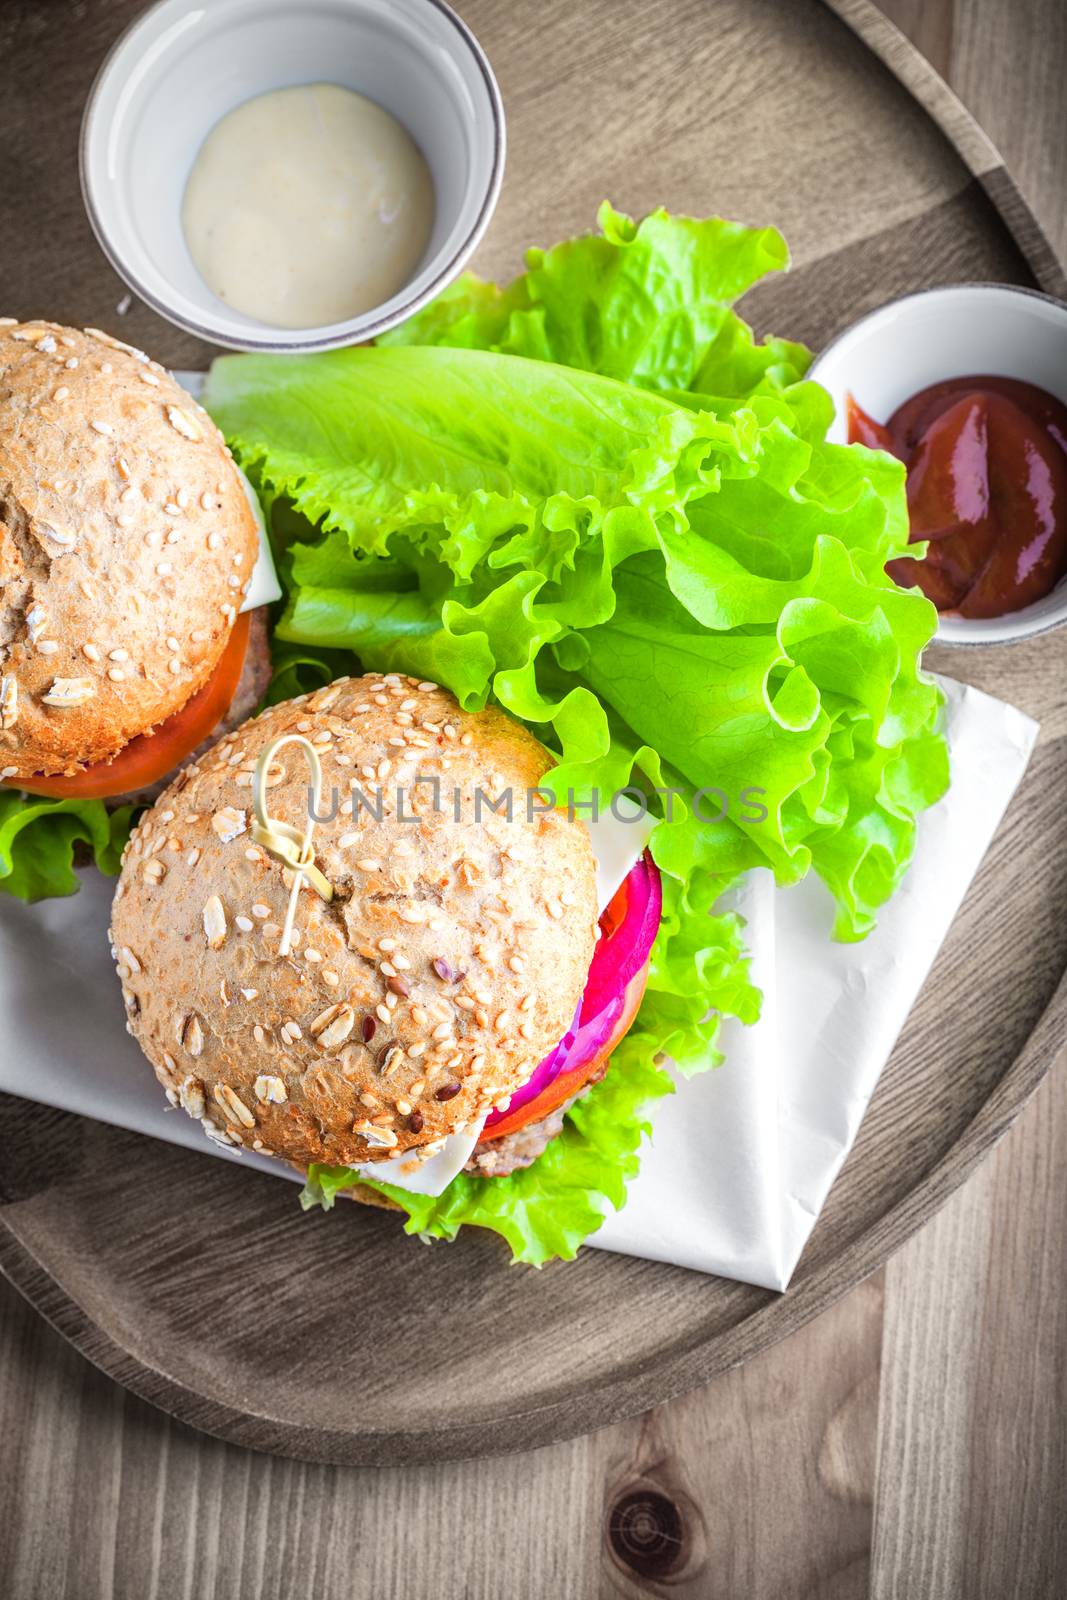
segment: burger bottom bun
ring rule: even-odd
[[[340,1191],[341,1195],[365,1205],[395,1212],[402,1212],[403,1208],[396,1202],[384,1195],[362,1184],[356,1184],[352,1188]]]

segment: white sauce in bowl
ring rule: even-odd
[[[335,85],[317,84],[272,91],[249,100],[218,121],[199,151],[185,189],[181,219],[190,254],[209,288],[233,309],[274,327],[314,328],[342,321],[383,304],[412,278],[430,240],[435,206],[433,183],[425,159],[407,130],[383,108],[364,96]]]

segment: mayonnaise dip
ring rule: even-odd
[[[332,84],[316,84],[272,91],[248,100],[220,120],[205,139],[190,173],[183,200],[182,225],[193,261],[213,292],[235,310],[275,327],[303,328],[340,322],[384,303],[410,280],[429,242],[434,218],[434,189],[426,161],[408,131],[389,113],[365,96]]]

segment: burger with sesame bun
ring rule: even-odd
[[[390,675],[343,680],[265,711],[183,770],[140,821],[128,844],[114,901],[111,937],[130,1027],[169,1097],[220,1142],[275,1156],[374,1203],[397,1203],[406,1187],[435,1195],[453,1179],[475,1177],[490,1186],[535,1160],[560,1130],[566,1109],[602,1074],[640,1004],[660,906],[656,869],[642,859],[603,915],[598,910],[595,860],[586,824],[555,808],[540,785],[553,759],[525,727],[493,707],[468,714],[436,684]],[[310,793],[307,761],[318,758],[321,783]]]
[[[4,787],[59,800],[89,801],[142,793],[178,767],[235,709],[246,717],[260,700],[269,668],[264,620],[240,613],[258,551],[258,528],[243,484],[216,426],[160,365],[102,331],[0,321],[0,773]]]

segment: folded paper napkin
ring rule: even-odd
[[[678,1092],[655,1109],[653,1136],[623,1211],[610,1217],[590,1244],[784,1290],[855,1134],[874,1087],[935,956],[1027,765],[1038,728],[1027,716],[971,688],[944,680],[953,781],[947,797],[921,819],[916,854],[904,884],[871,936],[859,945],[833,944],[831,897],[816,879],[779,891],[765,872],[751,873],[737,894],[765,1003],[760,1021],[752,1029],[731,1025],[723,1032],[726,1062],[719,1070],[678,1081]],[[0,1090],[189,1146],[208,1157],[236,1160],[291,1179],[291,1169],[254,1155],[229,1154],[204,1138],[201,1128],[181,1112],[170,1111],[137,1046],[125,1031],[123,1009],[106,942],[112,884],[90,871],[77,897],[27,907],[9,899],[0,903],[0,1010],[7,1034],[0,1055]]]

